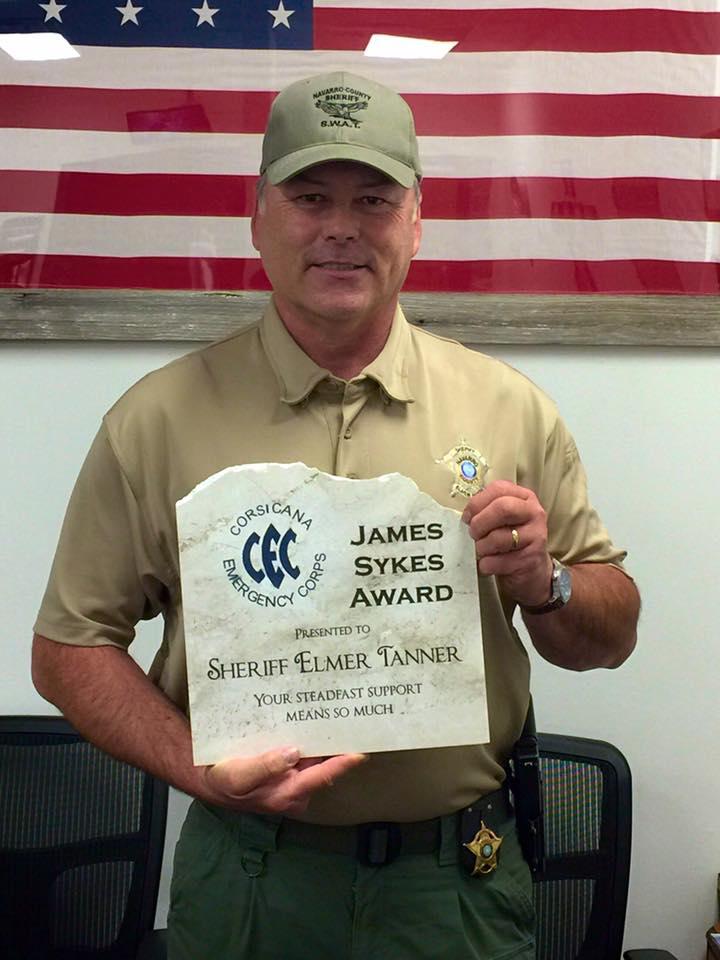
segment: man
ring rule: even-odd
[[[522,860],[503,786],[504,764],[522,727],[528,703],[529,661],[510,620],[519,606],[536,649],[553,663],[574,669],[619,665],[633,649],[639,602],[633,582],[619,567],[622,559],[587,501],[584,474],[573,443],[550,400],[506,365],[407,326],[396,300],[420,240],[420,167],[411,110],[398,95],[362,77],[339,73],[299,81],[277,96],[266,132],[252,236],[275,292],[260,325],[175,362],[141,381],[107,414],[73,492],[47,592],[35,627],[34,683],[89,739],[116,756],[147,769],[195,797],[176,854],[169,925],[170,960],[355,957],[531,958],[534,950],[529,871]],[[398,470],[446,506],[458,506],[449,459],[458,451],[471,495],[460,505],[477,550],[491,737],[487,745],[307,760],[292,747],[196,769],[191,761],[174,504],[207,476],[236,463],[301,461],[339,476],[367,478]],[[502,838],[497,869],[472,877],[461,863],[465,808]],[[165,617],[164,640],[148,679],[127,654],[137,621],[160,613]],[[384,848],[390,835],[402,844],[398,856]],[[357,827],[380,821],[401,826]]]

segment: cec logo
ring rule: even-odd
[[[307,600],[319,586],[325,572],[326,552],[315,552],[312,543],[317,537],[309,536],[313,520],[302,507],[278,500],[250,506],[230,522],[227,531],[236,541],[235,556],[226,556],[222,561],[223,573],[232,588],[247,602],[269,608],[283,608],[295,605],[296,600]]]
[[[279,589],[286,576],[296,579],[300,576],[300,569],[291,562],[288,552],[290,545],[296,541],[296,534],[290,527],[282,536],[273,523],[269,523],[262,537],[255,531],[248,536],[242,551],[242,563],[247,574],[256,584],[260,584],[267,578],[275,589]]]

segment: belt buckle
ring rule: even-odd
[[[402,846],[402,833],[399,824],[391,822],[371,822],[357,826],[357,847],[356,856],[358,861],[364,865],[377,867],[384,866],[394,861],[398,856]]]

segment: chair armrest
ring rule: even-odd
[[[167,954],[166,929],[156,929],[145,935],[141,943],[139,951],[137,955],[137,960],[166,960]]]
[[[674,955],[664,950],[648,949],[641,949],[637,950],[630,950],[623,953],[624,960],[677,960]]]

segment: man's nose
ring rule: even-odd
[[[324,225],[324,233],[325,239],[337,242],[346,242],[359,238],[359,224],[357,214],[350,205],[340,204],[333,204],[327,213]]]

